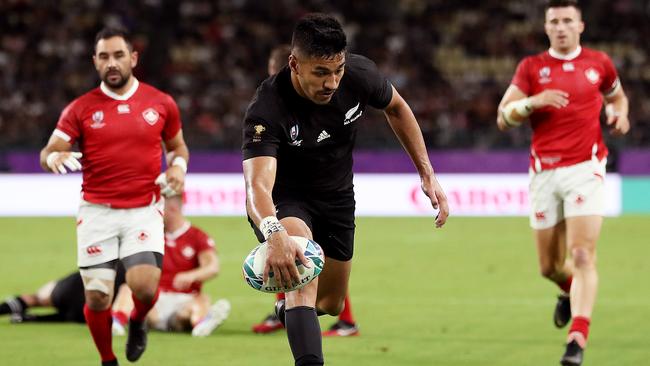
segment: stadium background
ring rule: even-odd
[[[294,21],[310,10],[338,13],[349,37],[350,50],[373,58],[414,109],[438,172],[464,174],[463,179],[480,183],[484,173],[525,173],[530,132],[524,127],[503,135],[495,129],[496,106],[520,58],[548,48],[542,25],[542,1],[501,1],[387,0],[363,1],[229,0],[215,1],[34,1],[0,0],[0,212],[14,211],[38,201],[40,207],[54,206],[56,194],[47,175],[31,175],[38,172],[37,153],[49,136],[64,105],[99,82],[90,59],[94,35],[103,24],[124,25],[134,33],[135,47],[142,54],[135,76],[174,95],[183,116],[185,137],[193,155],[190,172],[237,174],[240,170],[239,154],[241,117],[258,83],[265,78],[267,54],[275,45],[289,42]],[[452,218],[446,230],[434,232],[426,218],[360,218],[358,248],[352,284],[353,300],[364,334],[357,340],[335,340],[324,343],[331,364],[442,365],[518,364],[543,365],[557,362],[561,337],[541,314],[550,316],[552,288],[538,278],[530,234],[524,217],[482,218]],[[602,285],[591,348],[586,359],[600,365],[643,364],[649,358],[646,313],[650,300],[644,280],[650,277],[643,259],[648,257],[646,214],[650,213],[650,62],[650,2],[640,0],[582,1],[586,26],[582,44],[607,51],[613,58],[630,101],[631,133],[623,139],[607,139],[612,153],[609,170],[620,175],[621,217],[607,219],[600,251]],[[220,244],[224,273],[206,288],[213,295],[231,298],[235,307],[230,320],[208,340],[199,341],[154,334],[151,349],[140,364],[184,364],[173,351],[178,346],[192,354],[187,364],[284,364],[290,360],[283,335],[261,338],[248,334],[248,327],[266,313],[271,300],[244,287],[237,269],[246,251],[255,244],[241,217],[196,217],[191,220],[208,230]],[[0,296],[26,291],[74,269],[74,222],[69,218],[30,217],[0,217]],[[0,363],[81,365],[95,356],[85,329],[72,326],[10,326],[4,318],[0,322]],[[355,170],[363,174],[414,173],[380,113],[369,113],[361,121]],[[250,348],[279,349],[278,355],[252,355]],[[395,265],[399,269],[391,279],[373,280],[373,274],[389,272]],[[426,292],[413,278],[426,277]],[[20,176],[21,184],[8,186],[7,182]],[[43,352],[31,350],[36,339]],[[48,216],[47,210],[28,215]]]

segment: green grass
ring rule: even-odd
[[[433,230],[433,220],[408,218],[360,218],[358,222],[357,241],[351,285],[353,310],[361,326],[361,337],[323,340],[327,365],[491,365],[558,365],[566,332],[554,329],[551,319],[556,289],[538,275],[537,262],[531,234],[525,218],[453,218],[443,230]],[[292,365],[292,359],[284,332],[266,336],[252,334],[249,327],[271,310],[273,297],[248,288],[241,278],[241,260],[256,243],[246,221],[241,218],[193,218],[192,222],[208,231],[217,241],[223,267],[220,277],[205,286],[211,297],[225,297],[231,300],[233,308],[230,319],[207,339],[193,339],[187,335],[151,333],[148,351],[138,365],[266,365]],[[585,365],[644,365],[650,358],[650,316],[649,266],[650,248],[647,233],[648,217],[625,216],[606,220],[599,246],[600,288]],[[75,224],[72,218],[2,218],[0,222],[0,297],[36,289],[47,280],[59,277],[75,269]],[[75,324],[46,325],[28,324],[12,325],[5,316],[0,321],[0,365],[99,365],[98,357],[86,328]],[[124,338],[115,338],[114,347],[124,366]],[[321,325],[326,328],[334,319],[323,316]]]

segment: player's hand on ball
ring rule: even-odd
[[[182,192],[184,188],[185,173],[179,166],[171,165],[165,173],[168,186],[176,192]]]
[[[62,152],[51,152],[47,157],[46,162],[49,169],[56,174],[67,174],[67,169],[71,172],[77,171],[82,169],[82,166],[79,160],[82,156],[82,152],[73,152],[66,151]]]
[[[530,98],[532,108],[537,109],[548,106],[551,106],[558,109],[565,107],[569,104],[569,94],[564,91],[556,89],[546,89]]]
[[[267,240],[268,246],[267,258],[265,267],[263,279],[265,283],[269,277],[269,272],[273,272],[277,282],[283,286],[292,287],[292,282],[300,282],[300,275],[296,263],[296,258],[306,267],[311,267],[311,263],[306,259],[299,245],[290,238],[286,231],[283,230],[272,234]]]
[[[435,176],[431,175],[432,176],[422,179],[421,186],[422,190],[429,198],[434,209],[439,211],[438,212],[435,223],[437,228],[442,227],[446,222],[449,215],[449,209],[447,197]]]
[[[185,290],[189,289],[191,285],[194,281],[194,277],[191,273],[182,272],[177,274],[174,278],[172,283],[174,288],[180,290]]]

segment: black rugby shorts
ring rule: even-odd
[[[341,261],[349,261],[353,256],[355,224],[354,219],[355,205],[354,194],[352,190],[325,194],[300,192],[289,189],[280,189],[276,187],[273,192],[273,199],[276,206],[276,216],[280,219],[287,217],[296,217],[305,222],[312,232],[314,241],[320,245],[326,257]],[[249,217],[248,220],[260,242],[264,241],[263,235]]]

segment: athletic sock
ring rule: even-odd
[[[285,299],[285,293],[277,293],[276,296],[276,300],[280,300]]]
[[[130,319],[139,322],[143,322],[145,319],[148,312],[152,309],[156,302],[158,298],[159,294],[159,290],[157,290],[155,295],[151,302],[147,304],[141,301],[136,297],[134,293],[132,293],[132,297],[134,304],[134,308],[130,315]]]
[[[590,319],[586,317],[578,316],[577,316],[573,318],[571,326],[569,330],[569,334],[574,332],[578,332],[582,334],[584,336],[585,342],[588,338],[589,329],[590,323]]]
[[[569,276],[567,279],[562,282],[557,283],[558,286],[564,293],[569,294],[570,292],[573,277]]]
[[[350,296],[346,296],[345,299],[344,303],[344,307],[342,311],[339,315],[339,320],[341,320],[349,324],[355,324],[355,321],[352,313],[351,308],[349,297]]]
[[[111,361],[117,359],[112,349],[112,333],[111,329],[112,325],[112,318],[110,308],[102,311],[93,311],[85,304],[83,310],[87,324],[95,344],[100,354],[102,362]]]
[[[322,352],[322,342],[320,326],[314,308],[305,306],[300,306],[286,310],[286,327],[288,339],[295,362],[295,366],[319,366],[324,365],[324,360]]]
[[[119,324],[123,326],[127,324],[128,322],[128,316],[125,312],[121,311],[116,311],[112,313],[112,316]]]
[[[27,305],[23,299],[19,296],[14,296],[16,297],[9,298],[4,302],[0,304],[0,314],[18,313],[22,313],[27,307]]]

